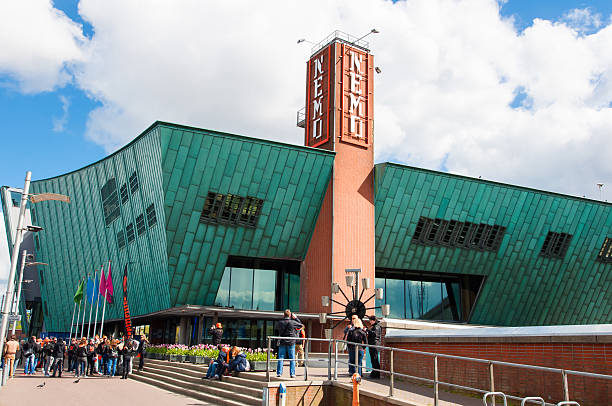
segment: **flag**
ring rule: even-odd
[[[100,279],[96,278],[97,274],[97,271],[94,275],[94,290],[93,288],[94,293],[93,302],[95,302],[98,300],[100,283]]]
[[[90,304],[93,303],[94,285],[94,283],[88,274],[88,278],[86,288],[87,300]]]
[[[104,298],[106,298],[106,283],[103,268],[101,271],[101,274],[99,286],[99,294]],[[102,300],[100,304],[104,303],[103,302]]]
[[[132,333],[131,320],[129,310],[127,294],[127,284],[128,278],[127,274],[128,266],[127,263],[124,269],[122,284],[123,290],[123,297],[124,317],[126,336],[128,338],[132,337]]]
[[[110,262],[109,261],[109,266],[108,273],[106,277],[106,294],[105,296],[109,304],[113,304],[114,302],[114,294],[112,277],[111,270]]]
[[[83,297],[84,280],[81,280],[76,292],[75,291],[74,300],[75,303],[79,303],[82,301]]]

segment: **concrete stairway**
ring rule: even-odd
[[[144,371],[140,372],[134,370],[130,378],[170,391],[217,405],[237,406],[242,405],[261,405],[263,393],[263,387],[265,383],[259,376],[253,376],[247,373],[248,378],[229,376],[220,381],[212,379],[206,380],[201,378],[206,375],[207,366],[197,365],[189,363],[183,363],[146,359]]]

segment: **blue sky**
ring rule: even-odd
[[[39,179],[53,176],[77,169],[102,158],[108,153],[108,148],[85,137],[89,113],[103,104],[94,97],[89,97],[73,83],[48,91],[25,94],[21,92],[10,75],[2,74],[0,68],[0,132],[2,139],[3,158],[0,162],[0,185],[21,186],[26,169],[32,170],[34,179]],[[521,0],[508,0],[501,8],[501,14],[506,17],[513,16],[515,20],[515,25],[519,31],[530,26],[534,18],[558,20],[571,9],[588,7],[593,13],[601,13],[604,17],[612,14],[612,0],[573,1],[567,0],[543,1]],[[77,2],[68,0],[55,0],[54,5],[74,21],[83,24],[84,37],[91,38],[94,34],[93,28],[80,17],[77,11]],[[515,108],[526,94],[520,93],[520,98],[514,100]],[[441,167],[445,169],[446,157]]]

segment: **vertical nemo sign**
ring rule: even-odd
[[[316,54],[308,61],[307,72],[307,95],[305,132],[306,132],[305,146],[317,147],[322,145],[329,141],[330,131],[330,111],[331,89],[332,83],[331,46],[328,46]]]
[[[341,91],[342,97],[342,115],[340,132],[341,140],[347,142],[366,147],[371,146],[373,126],[372,120],[373,112],[373,57],[368,53],[348,45],[341,44],[342,63]]]

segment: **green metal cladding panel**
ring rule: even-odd
[[[475,323],[510,326],[605,323],[612,323],[612,265],[599,262],[596,258],[605,238],[612,236],[612,204],[594,201],[393,164],[378,164],[376,170],[376,267],[448,273],[486,275],[484,286],[476,302],[470,322]],[[490,252],[448,247],[418,245],[410,242],[420,216],[478,223],[497,224],[507,228],[498,252]],[[574,235],[564,259],[546,258],[538,255],[548,231],[568,233]]]
[[[51,264],[44,271],[44,282],[41,286],[42,298],[47,307],[45,322],[47,331],[69,331],[73,305],[73,298],[79,279],[111,261],[115,299],[115,305],[106,305],[106,320],[123,318],[121,279],[125,265],[129,263],[128,274],[128,297],[131,314],[135,316],[169,308],[165,222],[163,209],[160,137],[158,129],[151,128],[125,147],[105,159],[76,171],[50,179],[32,182],[31,193],[54,192],[69,195],[72,203],[50,202],[37,203],[34,207],[37,224],[45,229],[39,233],[40,246],[36,253],[38,260]],[[100,190],[110,178],[116,178],[118,190],[135,170],[138,176],[139,187],[120,208],[120,216],[109,225],[105,225]],[[130,223],[136,223],[136,217],[145,211],[150,204],[154,204],[157,222],[125,247],[119,250],[116,234]]]
[[[334,154],[326,151],[265,141],[227,134],[162,123],[160,127],[162,151],[164,206],[167,228],[168,269],[170,282],[170,297],[172,305],[194,304],[212,305],[229,255],[254,257],[303,259],[305,255],[332,171]],[[200,223],[199,220],[208,191],[256,197],[265,200],[256,228]]]

